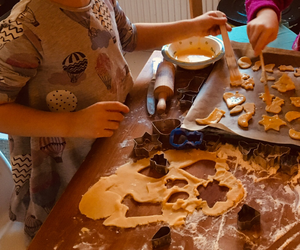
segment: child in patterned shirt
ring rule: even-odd
[[[115,0],[21,0],[12,10],[10,15],[0,23],[0,131],[9,134],[10,158],[15,185],[10,208],[10,220],[25,221],[25,231],[28,236],[33,237],[85,158],[96,138],[103,137],[110,137],[118,128],[125,115],[130,110],[123,103],[133,84],[131,73],[123,54],[124,51],[144,50],[158,47],[171,42],[193,36],[219,35],[219,26],[227,22],[226,16],[219,17],[215,12],[209,12],[193,19],[164,23],[144,23],[132,24]],[[226,29],[231,30],[229,25]]]

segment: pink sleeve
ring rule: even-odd
[[[276,13],[278,17],[278,21],[280,18],[280,13],[291,4],[293,0],[246,0],[245,2],[247,17],[248,21],[249,21],[256,17],[257,12],[261,9],[264,8],[269,8],[273,9]]]

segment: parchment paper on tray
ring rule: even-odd
[[[296,89],[282,93],[270,87],[276,82],[272,81],[268,81],[270,93],[283,99],[285,103],[282,107],[282,111],[278,114],[280,118],[286,122],[288,126],[281,126],[280,131],[271,130],[265,131],[263,126],[257,123],[262,119],[262,115],[272,116],[276,115],[265,111],[266,105],[258,95],[264,92],[264,84],[260,82],[261,74],[261,69],[253,72],[252,68],[244,69],[240,69],[240,73],[245,73],[254,78],[255,85],[253,90],[246,90],[241,87],[230,87],[230,78],[228,68],[224,57],[216,63],[209,77],[204,84],[183,122],[181,127],[191,130],[201,130],[207,126],[196,125],[195,118],[205,118],[212,112],[215,107],[226,111],[225,116],[221,119],[219,123],[209,126],[218,128],[228,132],[248,138],[267,142],[283,144],[290,144],[300,146],[300,141],[296,140],[290,138],[288,132],[290,128],[300,131],[300,119],[289,122],[285,120],[284,116],[287,111],[300,111],[300,109],[291,104],[290,97],[295,96],[300,96],[300,77],[295,77],[294,72],[288,71],[284,72],[295,82]],[[223,98],[223,93],[228,92],[234,93],[237,91],[246,97],[246,103],[254,103],[256,107],[254,115],[250,121],[247,129],[240,127],[237,122],[238,118],[242,113],[235,115],[230,115],[229,110]],[[271,48],[265,48],[264,53],[265,64],[275,63],[274,73],[266,73],[275,77],[276,81],[282,76],[283,72],[279,71],[278,66],[283,65],[291,65],[295,68],[300,67],[300,52],[295,51]],[[231,41],[237,59],[243,56],[247,56],[251,59],[253,64],[260,59],[254,56],[250,43],[240,43]]]

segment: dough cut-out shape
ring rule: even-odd
[[[226,112],[220,109],[216,108],[209,114],[209,116],[208,117],[201,119],[202,118],[198,118],[195,120],[197,124],[201,125],[205,125],[214,124],[219,122]]]
[[[238,105],[236,106],[232,109],[230,110],[230,114],[233,115],[237,114],[243,111],[244,108],[243,105]]]
[[[252,70],[254,71],[258,71],[261,67],[261,61],[256,61],[254,64],[254,66],[252,66]]]
[[[290,97],[291,103],[296,107],[300,107],[300,97]]]
[[[266,101],[266,93],[261,93],[259,94],[259,98],[261,98],[265,103]],[[271,101],[274,97],[274,95],[272,94],[270,94],[271,98]]]
[[[242,73],[241,76],[242,80],[246,80],[250,78],[250,75],[245,73]]]
[[[246,97],[242,94],[239,94],[237,90],[236,93],[226,92],[223,94],[223,98],[226,103],[228,108],[230,109],[237,105],[239,105],[245,102],[246,101]]]
[[[273,70],[275,66],[275,64],[269,64],[265,65],[265,71],[271,73],[273,73]]]
[[[281,71],[294,71],[294,67],[291,65],[281,65],[277,68]]]
[[[145,158],[135,162],[129,162],[118,168],[113,176],[101,177],[99,181],[92,186],[83,196],[79,204],[79,209],[81,213],[94,220],[101,219],[105,219],[103,223],[106,226],[115,226],[123,228],[133,228],[139,225],[146,225],[150,223],[161,222],[165,222],[172,226],[181,225],[185,223],[185,218],[197,209],[201,209],[204,214],[210,216],[218,216],[225,213],[234,206],[235,206],[244,198],[245,192],[242,184],[230,171],[225,159],[217,158],[216,153],[194,149],[190,150],[169,150],[164,152],[165,157],[169,163],[169,173],[158,179],[143,175],[139,172],[149,166],[150,158]],[[129,208],[121,202],[129,195],[139,203],[150,203],[161,204],[162,213],[157,215],[125,217]],[[219,186],[227,187],[226,201],[217,201],[212,207],[208,206],[207,202],[199,197],[198,188],[202,186],[205,187],[215,181],[219,182]],[[201,160],[215,162],[215,171],[214,175],[209,175],[207,179],[200,179],[183,169]],[[175,193],[185,193],[189,196],[185,199],[178,199],[174,202],[168,202],[169,198]],[[185,180],[188,184],[180,187],[176,185],[168,188],[166,184],[170,181]]]
[[[242,87],[247,90],[251,90],[255,88],[254,87],[255,83],[253,78],[248,78],[250,79],[244,80],[242,82]]]
[[[247,128],[249,125],[249,120],[252,119],[253,114],[248,112],[246,113],[245,113],[239,116],[238,121],[238,125],[242,127]]]
[[[283,93],[290,90],[294,90],[295,89],[295,85],[291,78],[285,73],[283,73],[283,74],[279,79],[279,80],[274,83],[271,87],[278,90],[278,91]]]
[[[243,107],[246,113],[250,113],[254,115],[255,113],[255,104],[253,103],[246,103],[242,105],[244,106]]]
[[[271,117],[266,115],[262,115],[263,119],[259,121],[259,124],[264,126],[265,131],[267,131],[271,129],[278,131],[279,131],[281,126],[286,125],[287,125],[286,122],[285,122],[279,118],[279,117],[277,114]]]
[[[300,68],[296,68],[294,74],[295,77],[299,77],[300,75]]]
[[[296,119],[300,118],[300,112],[296,111],[290,111],[285,114],[285,119],[289,122],[290,122]]]
[[[267,75],[267,81],[274,81],[277,79],[273,76]],[[260,82],[264,83],[264,79],[262,76],[260,79]]]
[[[242,81],[231,82],[230,85],[233,87],[237,87],[241,86],[245,89],[247,90],[251,89],[250,90],[254,89],[254,87],[255,83],[253,78],[250,78],[250,75],[246,74],[247,73],[242,73],[241,76]]]
[[[267,105],[265,109],[267,112],[277,114],[281,112],[282,108],[281,106],[284,105],[284,99],[278,97],[274,97],[276,98],[272,99],[272,103],[269,105]]]
[[[291,138],[296,140],[300,140],[300,132],[293,129],[289,129],[289,135]]]
[[[250,68],[252,66],[252,62],[250,58],[245,56],[242,57],[238,59],[238,64],[240,68],[245,69]]]

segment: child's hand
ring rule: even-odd
[[[278,19],[276,13],[271,9],[266,9],[268,8],[264,9],[263,9],[258,12],[256,18],[255,18],[247,24],[247,31],[248,37],[254,51],[254,55],[259,55],[261,52],[265,47],[267,45],[271,42],[277,38],[277,36],[279,28],[279,24]]]
[[[205,13],[200,16],[193,19],[195,21],[199,22],[198,27],[198,29],[195,29],[198,33],[194,35],[203,36],[211,35],[215,36],[220,34],[220,30],[219,26],[222,25],[226,25],[227,30],[230,31],[232,30],[231,26],[227,23],[227,19],[225,14],[219,11],[210,11]]]
[[[111,102],[99,102],[92,105],[84,109],[74,113],[76,116],[75,123],[71,132],[75,134],[69,136],[89,138],[108,137],[112,136],[115,130],[118,130],[120,122],[124,119],[123,113],[129,113],[129,108],[125,105],[116,101]]]

